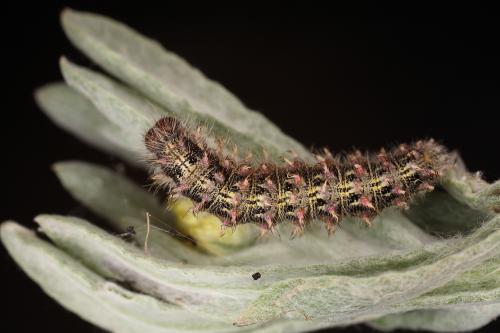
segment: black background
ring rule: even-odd
[[[420,138],[433,137],[453,149],[460,151],[470,170],[482,170],[486,179],[492,181],[500,177],[499,144],[499,53],[498,48],[499,18],[493,8],[466,7],[440,8],[366,8],[360,5],[355,10],[315,8],[299,3],[274,8],[251,6],[201,8],[194,4],[183,6],[167,2],[159,4],[92,1],[52,2],[40,4],[9,5],[3,10],[2,75],[4,84],[1,109],[2,189],[4,194],[0,219],[13,219],[33,228],[32,217],[39,213],[68,213],[82,208],[61,187],[49,168],[52,162],[67,159],[82,159],[114,167],[119,161],[87,146],[53,125],[34,104],[31,92],[42,84],[62,79],[58,67],[58,57],[64,54],[77,63],[96,69],[95,65],[72,47],[60,29],[58,15],[63,7],[97,12],[114,18],[161,42],[164,46],[180,55],[241,98],[246,105],[262,112],[289,134],[308,146],[328,146],[336,151],[353,147],[373,149],[389,144]],[[2,328],[12,326],[7,332],[22,332],[35,329],[56,332],[101,332],[62,308],[49,298],[15,265],[2,249]],[[481,330],[485,332],[500,327],[496,321]],[[366,331],[367,327],[357,326],[345,330]],[[140,182],[144,176],[129,170]]]

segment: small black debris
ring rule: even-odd
[[[128,228],[127,226],[126,232],[127,234],[132,235],[136,235],[135,228],[133,226],[129,226]]]
[[[258,280],[261,276],[261,273],[257,272],[253,274],[252,273],[252,277],[254,280]]]
[[[128,242],[132,242],[134,239],[134,237],[136,234],[135,230],[133,226],[128,226],[130,227],[127,227],[124,233],[117,235],[125,241]]]

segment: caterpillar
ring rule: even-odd
[[[281,165],[264,160],[254,165],[223,154],[221,150],[211,149],[199,133],[187,130],[176,118],[166,117],[159,120],[145,135],[144,139],[146,147],[150,154],[148,158],[152,171],[151,176],[154,185],[167,191],[170,197],[185,196],[195,201],[194,212],[207,211],[219,217],[224,227],[247,223],[256,223],[266,230],[273,230],[278,223],[288,221],[294,224],[294,234],[302,232],[306,223],[314,218],[324,222],[328,233],[332,233],[345,216],[359,217],[368,225],[381,210],[389,206],[405,207],[419,193],[431,191],[450,164],[450,155],[445,147],[431,140],[423,140],[410,144],[402,144],[387,151],[382,149],[377,153],[365,153],[355,151],[334,156],[326,149],[316,156],[316,161],[312,163],[296,158],[289,160],[285,158]]]

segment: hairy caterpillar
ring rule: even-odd
[[[265,230],[272,230],[277,223],[288,221],[294,223],[294,233],[301,232],[306,222],[312,219],[319,219],[325,222],[330,234],[345,215],[359,217],[369,225],[374,217],[385,207],[394,206],[404,207],[419,192],[431,191],[443,172],[450,164],[450,155],[444,147],[431,140],[421,141],[408,145],[403,144],[389,151],[382,150],[376,154],[363,154],[358,151],[338,156],[334,156],[326,150],[316,157],[317,163],[309,163],[299,159],[287,160],[281,165],[264,161],[254,166],[223,154],[211,148],[195,133],[188,132],[175,118],[166,117],[159,120],[145,135],[145,143],[150,155],[149,160],[153,171],[151,177],[156,185],[167,190],[171,196],[184,195],[196,202],[195,211],[205,210],[219,217],[225,226],[233,226],[243,223],[257,223]]]

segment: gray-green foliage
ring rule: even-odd
[[[446,191],[432,193],[419,201],[406,213],[387,208],[375,221],[372,229],[363,228],[355,221],[346,221],[337,233],[329,238],[319,223],[313,223],[302,238],[273,237],[218,257],[204,254],[176,239],[170,216],[147,191],[110,170],[84,162],[56,162],[54,169],[62,184],[74,197],[109,222],[118,234],[131,225],[137,229],[136,241],[141,245],[144,240],[144,212],[162,219],[163,228],[172,232],[153,232],[149,253],[79,218],[56,215],[39,215],[34,219],[51,242],[39,238],[32,232],[11,221],[1,224],[1,238],[10,254],[31,278],[63,306],[96,325],[115,332],[242,332],[258,330],[265,332],[297,332],[363,322],[382,330],[401,328],[453,331],[472,330],[485,324],[500,315],[500,183],[487,184],[458,166],[448,174],[442,185]],[[249,110],[222,86],[209,80],[179,57],[165,50],[157,43],[108,18],[67,10],[61,15],[64,29],[73,44],[120,81],[60,59],[65,82],[48,85],[37,90],[36,98],[43,111],[56,123],[88,143],[142,167],[142,134],[162,115],[173,115],[195,124],[210,124],[212,136],[224,135],[243,148],[258,153],[264,147],[273,157],[292,149],[307,158],[308,152],[259,113]],[[258,281],[250,277],[257,271],[263,275]],[[288,235],[287,226],[282,226],[281,235]]]

